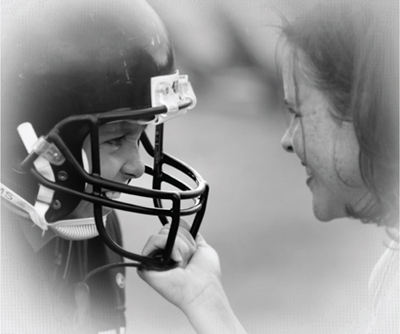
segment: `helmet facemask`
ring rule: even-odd
[[[94,237],[98,234],[111,249],[124,257],[137,261],[144,265],[161,266],[169,261],[179,226],[182,217],[193,216],[191,232],[195,238],[205,212],[208,193],[208,185],[196,171],[184,163],[163,152],[163,140],[164,122],[172,118],[186,113],[187,109],[193,108],[196,102],[195,96],[186,76],[180,76],[177,71],[175,74],[152,78],[152,107],[136,110],[125,108],[104,112],[71,116],[58,123],[47,135],[40,138],[33,146],[29,154],[21,164],[21,169],[30,172],[37,180],[42,188],[49,190],[52,194],[48,197],[47,209],[41,227],[51,229],[62,238],[73,240],[82,240]],[[152,178],[152,188],[144,188],[101,178],[99,132],[100,127],[106,123],[125,121],[155,126],[155,137],[153,145],[144,130],[139,141],[154,163],[145,167],[145,173]],[[120,246],[109,236],[105,227],[106,220],[102,213],[104,207],[147,215],[157,216],[163,225],[171,223],[167,244],[162,256],[155,258],[143,256],[128,251]],[[60,221],[72,211],[82,200],[92,203],[94,221]],[[82,143],[88,135],[90,139],[91,154],[89,163],[91,170],[86,166],[84,155],[82,158]],[[45,161],[52,168],[52,178],[40,172],[36,166],[38,160]],[[174,175],[169,174],[164,167],[168,167],[189,178],[195,185],[189,185]],[[152,205],[136,205],[133,198],[152,198]],[[119,200],[107,197],[106,192],[122,193],[128,200]]]

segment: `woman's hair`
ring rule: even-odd
[[[373,222],[390,227],[398,225],[399,197],[399,112],[398,95],[399,91],[398,74],[398,5],[396,0],[389,4],[381,3],[381,7],[372,8],[360,3],[357,7],[343,4],[318,6],[312,11],[291,24],[286,21],[281,29],[283,39],[295,57],[300,53],[306,60],[306,73],[317,88],[325,94],[333,107],[333,117],[353,122],[360,149],[359,156],[359,166],[364,183],[373,195],[373,199],[357,212],[351,207],[347,208],[348,214],[365,222]]]

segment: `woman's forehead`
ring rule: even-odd
[[[293,50],[287,49],[283,56],[282,67],[282,74],[284,93],[284,97],[285,101],[289,104],[296,104],[297,98],[296,66],[295,61],[295,56]]]
[[[284,90],[285,100],[294,103],[301,103],[301,92],[308,88],[316,88],[312,76],[311,71],[307,62],[306,56],[299,50],[295,50],[291,49],[291,51],[286,53],[283,60],[282,65],[282,75]]]
[[[283,61],[282,66],[282,74],[284,93],[284,97],[286,101],[295,101],[295,84],[293,72],[293,62],[289,59],[287,58]]]

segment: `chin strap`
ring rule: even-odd
[[[43,215],[33,206],[30,203],[10,189],[1,183],[1,196],[9,202],[15,206],[19,208],[28,213],[32,221],[38,226],[45,232],[48,228],[48,224],[45,219]]]
[[[11,202],[24,210],[29,214],[33,222],[45,231],[49,225],[44,217],[51,204],[54,193],[54,191],[39,184],[39,189],[36,200],[35,205],[33,206],[25,200],[7,188],[8,193],[12,193],[15,200]],[[29,155],[32,152],[38,144],[39,140],[31,124],[27,122],[18,126],[17,130],[22,141]],[[34,161],[34,165],[37,171],[46,178],[51,181],[55,182],[55,177],[50,164],[46,159],[39,155]]]
[[[34,223],[36,225],[42,229],[44,234],[49,228],[59,236],[67,240],[84,240],[92,238],[98,235],[94,219],[93,217],[77,219],[62,220],[52,223],[48,223],[41,212],[38,211],[38,206],[35,207],[8,187],[0,183],[1,194],[2,198],[26,212]],[[103,223],[106,224],[108,214],[103,216]]]
[[[1,184],[1,196],[16,207],[21,209],[26,212],[34,223],[43,230],[44,234],[49,228],[62,238],[69,240],[84,240],[96,237],[98,233],[95,222],[93,217],[77,219],[62,220],[52,223],[48,223],[44,217],[51,204],[54,193],[53,190],[40,185],[36,201],[34,206],[5,185]],[[29,153],[37,147],[41,142],[36,135],[35,131],[30,123],[23,123],[17,129],[26,149]],[[55,178],[49,161],[45,158],[39,155],[33,163],[37,171],[49,180],[54,182]],[[83,155],[85,169],[88,169],[87,157]],[[107,215],[103,215],[103,222],[105,226]]]

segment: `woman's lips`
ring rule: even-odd
[[[311,168],[310,168],[303,162],[300,163],[305,167],[306,171],[306,172],[307,177],[306,182],[308,186],[313,178],[314,174]]]

